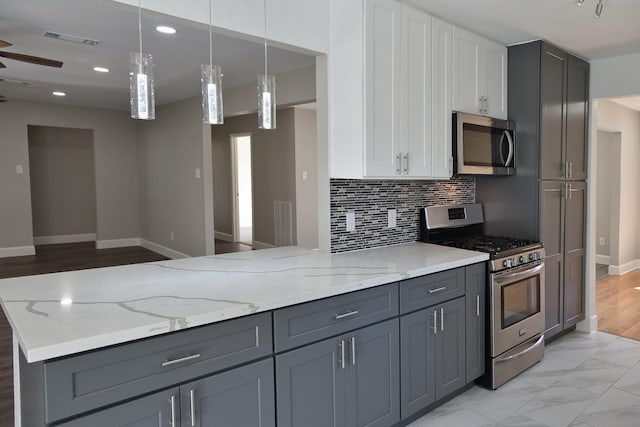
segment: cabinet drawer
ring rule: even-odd
[[[153,390],[170,386],[256,359],[272,353],[272,334],[270,313],[260,314],[173,333],[118,346],[44,363],[43,371],[46,403],[46,421],[50,423],[64,418],[147,393]]]
[[[454,269],[410,279],[400,282],[399,286],[400,298],[400,312],[403,314],[456,298],[465,294],[465,271],[462,266],[461,268]]]
[[[398,297],[397,284],[392,284],[328,298],[278,310],[274,312],[274,337],[276,352],[289,349],[316,341],[398,315]]]

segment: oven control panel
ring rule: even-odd
[[[538,248],[536,249],[505,257],[498,258],[492,261],[491,260],[490,271],[494,272],[516,267],[526,264],[544,259],[544,248]]]

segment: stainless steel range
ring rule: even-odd
[[[490,253],[487,286],[487,326],[487,372],[481,380],[483,384],[495,389],[542,359],[544,352],[544,249],[541,243],[533,241],[483,235],[484,216],[481,203],[464,205],[429,207],[421,210],[421,240],[425,242]]]

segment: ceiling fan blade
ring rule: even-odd
[[[7,47],[12,46],[12,44],[8,42],[1,40],[0,41],[0,48],[3,48]]]
[[[2,68],[6,68],[6,67],[1,61],[0,63],[0,70]]]
[[[24,62],[39,65],[61,68],[64,62],[33,56],[27,55],[11,52],[6,52],[0,51],[0,57],[5,57],[5,58]]]

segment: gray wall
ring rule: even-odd
[[[253,185],[253,216],[254,220],[253,237],[254,241],[269,245],[274,245],[274,200],[291,201],[294,205],[294,219],[295,217],[295,113],[293,108],[277,110],[277,130],[258,130],[257,125],[257,116],[253,114],[225,118],[224,125],[212,126],[212,153],[213,165],[214,225],[217,232],[232,234],[232,217],[233,203],[231,189],[231,167],[230,134],[252,133]],[[296,224],[293,225],[295,243]],[[317,220],[312,226],[317,227]]]
[[[198,97],[156,108],[156,121],[138,121],[138,143],[140,163],[140,197],[141,237],[152,242],[189,256],[200,256],[206,253],[204,214],[203,179],[196,177],[196,169],[202,170],[202,153],[203,130],[200,98]]]
[[[36,126],[29,126],[28,129],[31,193],[33,220],[33,233],[35,237],[86,234],[96,233],[96,209],[95,176],[93,144],[93,134],[92,130]]]
[[[316,111],[303,108],[295,108],[295,170],[296,192],[296,205],[297,245],[303,247],[313,249],[318,248],[318,208],[317,137],[317,128]],[[303,179],[303,172],[306,172],[306,179]]]
[[[613,179],[612,170],[614,157],[614,153],[619,153],[619,148],[616,139],[619,139],[619,134],[602,131],[598,131],[597,157],[596,212],[596,254],[608,257],[611,255],[610,249],[612,216],[612,195],[619,192],[619,182],[615,187]],[[605,239],[605,244],[601,246],[600,241],[601,237]]]
[[[10,248],[33,245],[27,125],[90,129],[94,131],[95,172],[98,239],[103,240],[138,237],[139,233],[137,158],[135,124],[125,112],[16,101],[0,104],[0,124],[2,143],[0,159],[0,198],[2,205],[0,212],[0,248]],[[23,165],[24,174],[16,174],[16,165]]]

